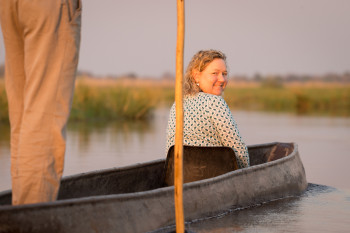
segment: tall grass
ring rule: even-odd
[[[73,120],[85,120],[98,119],[102,120],[109,119],[125,119],[123,120],[146,119],[152,114],[152,111],[160,102],[158,98],[160,96],[159,91],[154,88],[145,86],[145,87],[135,85],[123,84],[118,82],[105,80],[101,82],[97,80],[79,80],[76,85],[71,114],[70,119]]]
[[[294,103],[293,94],[282,89],[269,89],[258,87],[248,87],[242,88],[228,87],[225,91],[224,97],[229,106],[233,109],[246,110],[271,111],[293,111],[293,107]]]
[[[82,78],[77,80],[75,90],[70,118],[71,121],[84,120],[110,120],[114,119],[125,120],[142,120],[152,116],[153,109],[173,99],[172,88],[165,85],[155,85],[149,82],[135,82],[137,83],[111,80],[85,79]],[[8,121],[8,111],[7,100],[5,92],[4,81],[0,78],[0,122],[4,122]]]
[[[170,106],[174,101],[174,81],[148,80],[127,80],[80,78],[77,81],[70,119],[71,121],[78,120],[110,120],[115,119],[124,120],[147,119],[152,115],[154,109],[163,105]],[[350,85],[335,84],[331,85],[327,83],[291,84],[287,84],[272,85],[269,83],[246,83],[230,82],[225,91],[224,97],[231,109],[240,110],[287,112],[305,115],[321,115],[350,117]],[[3,79],[0,79],[0,122],[4,122],[8,121],[8,110]]]
[[[225,89],[225,98],[229,106],[234,109],[249,110],[283,112],[292,112],[297,114],[308,115],[344,116],[346,117],[350,116],[350,85],[329,85],[325,84],[321,85],[299,85],[291,85],[274,87],[262,85],[243,86],[237,86],[231,85]]]
[[[6,94],[5,89],[4,83],[4,79],[0,78],[0,122],[4,122],[8,121],[8,107]]]

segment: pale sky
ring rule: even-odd
[[[230,74],[239,74],[252,75],[256,73],[265,74],[322,74],[330,72],[343,73],[350,70],[350,0],[185,0],[185,67],[194,53],[202,49],[219,49],[227,55]],[[78,70],[87,71],[99,76],[110,75],[120,75],[133,73],[139,76],[147,76],[158,77],[167,72],[175,74],[176,24],[176,0],[83,0],[83,14],[81,50]],[[0,63],[4,62],[4,49],[2,35],[0,41]]]

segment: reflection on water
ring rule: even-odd
[[[202,232],[231,232],[235,231],[254,232],[346,232],[350,226],[350,200],[350,193],[348,193],[324,186],[310,186],[304,196],[276,201],[264,204],[261,206],[238,211],[234,211],[225,216],[207,221],[199,222],[191,224],[189,229],[199,233]]]
[[[326,185],[344,189],[350,189],[348,164],[350,164],[350,118],[306,117],[292,115],[254,112],[243,112],[235,111],[234,115],[242,137],[248,145],[275,141],[288,142],[296,142],[305,168],[308,182]],[[165,157],[165,133],[169,109],[158,109],[155,113],[153,118],[148,121],[118,122],[102,122],[88,123],[70,122],[67,131],[67,149],[64,176],[88,171],[121,166],[158,159]],[[0,125],[0,190],[9,189],[10,185],[9,127],[5,125]]]
[[[10,152],[9,148],[10,142],[10,128],[8,124],[0,124],[0,191],[10,188]]]
[[[350,176],[350,170],[347,166],[350,162],[350,118],[303,117],[285,114],[275,114],[251,112],[233,112],[239,127],[241,135],[248,145],[275,141],[290,142],[297,142],[299,150],[306,172],[308,182],[317,183],[341,188],[341,190],[323,186],[310,186],[304,196],[276,201],[238,211],[230,211],[220,217],[193,222],[188,225],[189,230],[197,232],[336,232],[346,232],[350,227],[350,190],[350,184],[348,180]],[[70,122],[67,132],[67,149],[64,176],[94,170],[121,166],[158,159],[165,157],[165,133],[169,109],[159,109],[148,122],[110,122],[86,123]],[[0,125],[0,190],[10,189],[10,163],[9,140],[9,126]]]
[[[146,121],[118,122],[120,121],[108,122],[70,122],[67,131],[67,145],[65,161],[64,176],[83,172],[127,165],[142,162],[163,158],[165,155],[165,130],[167,123],[168,113],[169,109],[158,109],[155,115],[150,120]],[[9,139],[9,127],[0,125],[2,133],[0,140],[0,191],[10,188],[10,162]]]
[[[307,190],[301,197],[293,197],[270,202],[257,206],[239,210],[231,210],[220,216],[206,219],[198,220],[186,224],[186,229],[192,232],[203,233],[256,232],[269,232],[267,233],[276,232],[348,232],[350,225],[350,192],[341,191],[334,188],[318,185],[310,184]],[[175,227],[166,228],[155,232],[159,233],[171,232]]]
[[[350,190],[350,184],[348,180],[350,173],[348,166],[350,162],[350,118],[306,117],[284,114],[279,114],[252,112],[243,112],[235,111],[234,115],[242,137],[248,145],[275,141],[290,142],[296,142],[305,168],[308,182],[316,183]],[[120,166],[158,159],[165,157],[165,134],[169,109],[158,109],[153,118],[148,121],[118,122],[92,122],[86,123],[70,122],[67,131],[67,149],[64,176],[94,170]],[[10,163],[9,140],[9,126],[0,125],[0,190],[10,189]]]
[[[348,180],[350,176],[350,169],[347,168],[350,161],[350,118],[309,117],[305,116],[298,116],[286,114],[258,113],[256,112],[237,112],[234,114],[239,126],[241,133],[247,144],[255,144],[274,141],[291,142],[296,142],[305,168],[308,182],[317,183],[344,189],[350,189],[350,184]]]
[[[165,130],[167,123],[168,109],[159,109],[152,119],[145,121],[120,122],[96,123],[94,125],[83,123],[73,123],[69,124],[68,131],[67,154],[66,158],[64,175],[68,175],[83,172],[126,165],[163,158],[165,145]]]

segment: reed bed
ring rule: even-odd
[[[163,93],[165,87],[149,85],[146,83],[143,84],[130,82],[126,80],[119,81],[104,79],[106,80],[88,79],[79,79],[76,84],[75,94],[74,96],[70,120],[110,120],[114,119],[131,120],[147,119],[152,115],[153,109],[162,103],[161,98],[167,96]]]
[[[285,84],[281,86],[272,86],[258,85],[254,84],[250,86],[244,85],[236,85],[232,84],[227,87],[225,91],[225,100],[232,109],[243,110],[265,111],[282,112],[289,112],[304,115],[316,115],[337,116],[350,117],[350,84],[318,83],[295,83]]]
[[[5,89],[4,83],[4,79],[1,79],[0,77],[0,122],[4,122],[8,121],[8,107],[6,94]]]
[[[174,80],[130,79],[113,79],[87,78],[81,77],[77,79],[70,120],[74,121],[97,120],[142,120],[147,119],[152,116],[154,109],[163,106],[169,107],[174,101]],[[239,110],[283,112],[288,112],[303,115],[320,115],[350,117],[350,84],[330,83],[321,82],[307,83],[291,83],[279,85],[267,85],[263,83],[230,81],[224,93],[224,97],[231,109]],[[3,79],[0,79],[0,122],[4,122],[8,121],[8,110]]]

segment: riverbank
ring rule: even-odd
[[[312,81],[314,82],[297,82],[283,83],[276,85],[265,83],[255,83],[257,82],[247,83],[233,82],[226,88],[224,97],[231,109],[239,110],[292,113],[300,115],[325,116],[333,116],[350,117],[350,84],[336,83],[318,82]]]
[[[231,109],[238,110],[253,111],[286,112],[301,115],[350,117],[350,83],[316,81],[304,82],[288,82],[248,81],[230,80],[224,93],[224,97]],[[91,120],[110,120],[114,119],[129,120],[136,120],[149,118],[152,114],[154,109],[163,106],[169,107],[174,102],[174,79],[166,79],[110,78],[96,78],[85,76],[79,76],[77,80],[70,121]],[[8,121],[7,109],[7,103],[3,79],[0,79],[0,122],[4,122]]]

